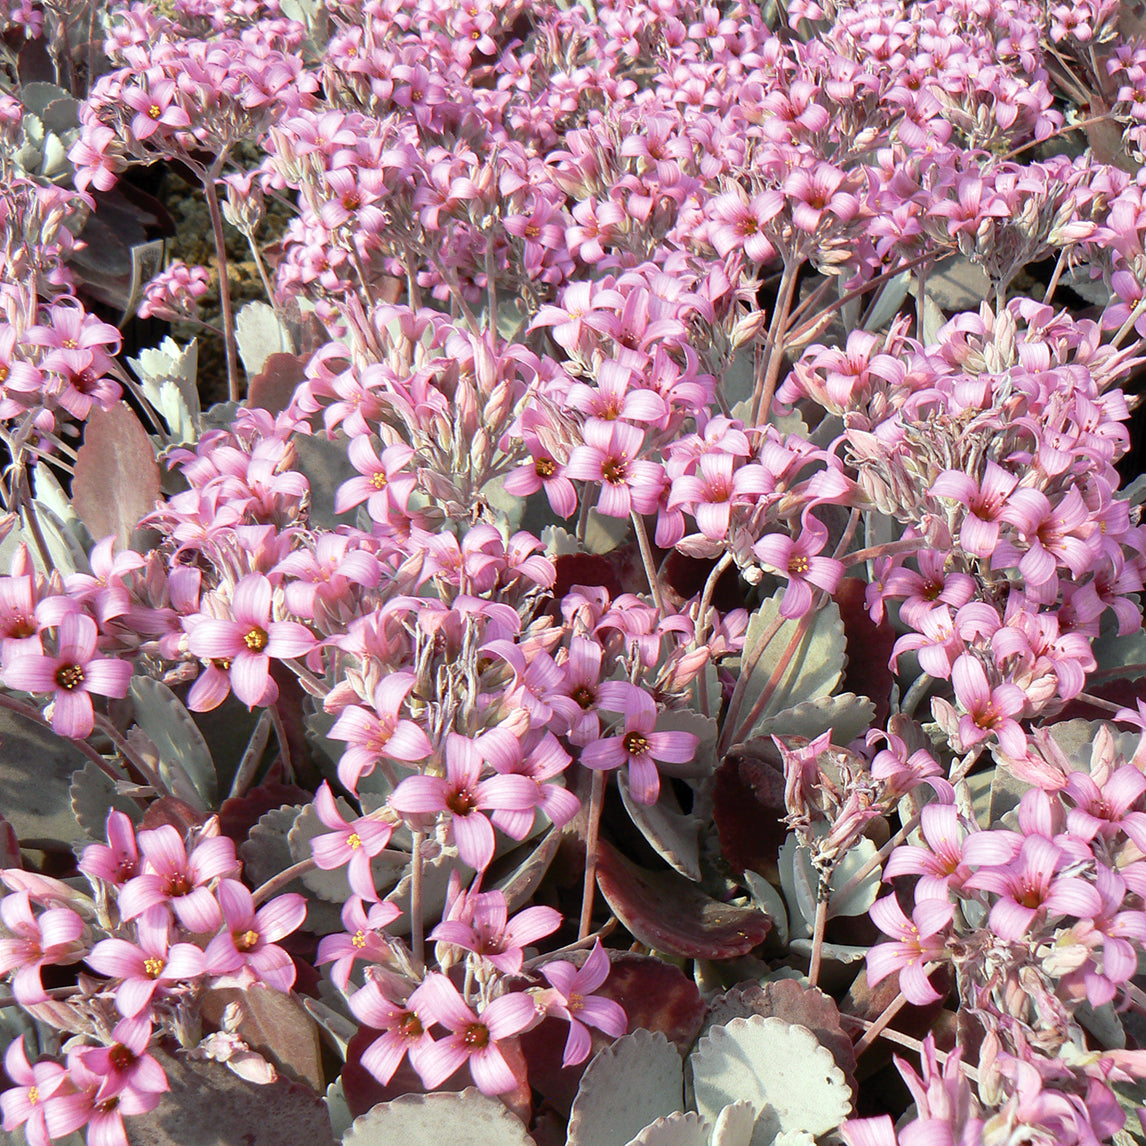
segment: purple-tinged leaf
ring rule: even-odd
[[[257,984],[244,991],[234,988],[218,988],[205,992],[200,1003],[204,1017],[210,1025],[221,1026],[224,1010],[229,1004],[236,1003],[244,1015],[235,1032],[250,1047],[269,1061],[282,1073],[319,1091],[325,1087],[317,1025],[294,996]]]
[[[733,906],[713,900],[674,871],[654,872],[631,863],[605,841],[600,841],[601,853],[598,865],[598,885],[613,911],[635,937],[649,946],[666,953],[693,958],[726,959],[746,954],[764,940],[771,926],[769,918],[755,909]]]
[[[141,518],[153,509],[160,494],[160,472],[153,444],[136,415],[125,403],[119,402],[108,412],[94,407],[86,425],[84,442],[78,452],[72,489],[73,502],[77,513],[93,537],[99,540],[114,533],[119,547],[126,547]]]
[[[221,1063],[173,1057],[158,1047],[151,1051],[160,1062],[172,1087],[151,1113],[131,1117],[129,1127],[131,1146],[214,1146],[218,1143],[304,1143],[308,1146],[332,1146],[334,1140],[324,1102],[311,1088],[283,1079],[262,1086],[243,1080]]]

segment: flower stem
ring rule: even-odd
[[[869,1026],[862,1037],[854,1046],[854,1052],[857,1059],[867,1050],[884,1031],[890,1023],[907,1002],[904,994],[900,991],[876,1021]],[[929,973],[929,969],[934,967],[934,963],[925,968],[925,973]]]
[[[586,840],[586,861],[581,912],[578,935],[579,941],[585,940],[590,933],[591,921],[596,884],[596,877],[598,858],[599,829],[603,806],[603,800],[606,775],[604,770],[594,770],[592,776]]]
[[[259,904],[274,895],[302,875],[317,868],[317,864],[313,856],[296,863],[278,873],[259,887],[253,893],[253,900],[255,904]]]
[[[425,966],[424,953],[424,922],[422,910],[423,886],[423,864],[422,845],[424,836],[421,831],[413,831],[413,848],[411,860],[411,933],[412,955],[415,966],[421,968]]]
[[[226,154],[226,151],[217,158],[203,178],[203,184],[213,231],[219,277],[219,295],[224,331],[224,344],[227,368],[229,400],[237,402],[241,399],[235,319],[230,291],[223,219],[215,183],[222,169]]]
[[[767,338],[768,357],[763,358],[752,398],[752,424],[759,425],[768,420],[783,359],[783,337],[787,326],[798,275],[799,265],[787,259],[784,265],[773,315]]]
[[[651,594],[658,610],[662,617],[666,616],[666,612],[651,546],[643,518],[635,511],[631,511],[631,516]]]
[[[817,985],[822,963],[822,951],[826,926],[830,896],[830,889],[827,885],[827,879],[822,878],[815,916],[808,976],[808,986],[814,989]]]
[[[236,798],[245,795],[253,780],[270,736],[271,720],[268,712],[264,709],[252,733],[237,770],[229,794],[229,798]]]

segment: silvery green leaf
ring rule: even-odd
[[[908,294],[912,272],[904,271],[887,281],[880,290],[864,328],[869,331],[879,331],[895,317]]]
[[[134,706],[136,722],[155,746],[159,756],[161,777],[175,795],[205,812],[215,807],[218,795],[215,765],[206,742],[187,708],[165,684],[150,677],[135,675],[128,690]]]
[[[749,727],[801,703],[829,695],[839,682],[846,663],[846,638],[838,606],[829,599],[810,618],[783,620],[766,645],[762,642],[779,617],[781,590],[762,603],[750,618],[740,663],[749,666],[747,675],[738,680],[733,701],[739,707],[728,716],[743,726],[775,674],[778,681]],[[789,658],[789,646],[802,622],[806,629]],[[746,729],[735,728],[738,740],[746,739]]]
[[[44,141],[40,166],[40,174],[45,178],[52,180],[64,174],[70,170],[70,163],[67,157],[67,148],[59,136],[53,132],[48,134]]]
[[[878,849],[872,840],[862,837],[838,859],[829,882],[830,893],[828,909],[828,918],[865,915],[876,899],[881,881],[882,868],[878,864],[845,895],[840,893],[853,876],[876,857]]]
[[[755,1016],[734,1019],[725,1025],[713,1028],[700,1039],[690,1059],[697,1110],[705,1117],[714,1120],[725,1107],[734,1102],[748,1101],[759,1111],[749,1146],[768,1146],[780,1132],[805,1131],[817,1136],[836,1129],[851,1110],[851,1092],[830,1051],[806,1028],[772,1017]]]
[[[595,1056],[585,1071],[571,1109],[568,1127],[568,1146],[623,1146],[653,1122],[683,1109],[683,1065],[678,1050],[662,1033],[639,1029],[620,1038]]]
[[[618,784],[624,806],[646,840],[667,863],[682,875],[695,882],[700,882],[699,837],[704,824],[699,817],[682,812],[671,785],[662,782],[658,801],[651,805],[640,804],[632,797],[627,775],[623,773],[618,776]]]
[[[118,791],[115,782],[92,761],[88,761],[72,775],[68,790],[69,804],[73,817],[91,840],[103,842],[106,838],[106,823],[109,812],[113,810],[123,812],[137,825],[142,821],[143,810],[136,801]]]
[[[162,270],[166,249],[166,242],[162,238],[131,246],[131,278],[121,320],[121,325],[134,315],[140,302],[145,285]]]
[[[464,886],[468,886],[475,873],[459,859],[454,848],[449,848],[433,859],[423,862],[422,883],[422,916],[427,921],[439,919],[445,907],[451,874],[457,870]],[[409,935],[411,927],[411,897],[413,877],[411,862],[395,888],[383,898],[387,901],[397,905],[402,914],[387,927],[388,932],[397,936]]]
[[[1146,668],[1140,667],[1146,664],[1146,629],[1139,628],[1124,636],[1119,636],[1117,622],[1111,617],[1107,617],[1103,622],[1100,634],[1092,643],[1091,648],[1099,669],[1122,669],[1119,675],[1126,679],[1137,679],[1146,674]]]
[[[773,937],[782,946],[787,946],[789,937],[788,928],[788,915],[783,896],[765,877],[753,871],[747,869],[739,879],[746,886],[756,906],[773,920]]]
[[[591,509],[588,514],[588,519],[585,535],[585,545],[583,550],[593,554],[604,555],[617,548],[629,535],[630,525],[628,518],[618,518],[600,514],[596,509]]]
[[[779,866],[781,882],[789,908],[789,918],[792,936],[811,935],[818,901],[819,876],[811,862],[811,853],[798,843],[796,836],[790,833],[781,848],[779,855]]]
[[[358,1118],[342,1137],[342,1146],[415,1146],[443,1143],[456,1146],[534,1146],[533,1141],[522,1124],[500,1100],[485,1096],[473,1086],[457,1093],[408,1094],[389,1102],[380,1103]]]
[[[840,693],[804,702],[771,716],[763,717],[750,732],[752,738],[764,736],[800,736],[810,740],[830,730],[832,743],[842,747],[863,734],[870,728],[875,716],[875,705],[869,698],[850,693]]]
[[[263,370],[267,359],[271,354],[283,352],[294,353],[289,332],[270,305],[261,301],[253,301],[245,305],[238,313],[235,322],[238,348],[247,376],[252,378]]]

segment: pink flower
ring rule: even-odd
[[[361,959],[377,964],[385,961],[392,952],[384,928],[401,914],[396,905],[387,902],[373,903],[367,913],[360,897],[352,896],[342,909],[341,918],[345,932],[324,936],[319,942],[316,965],[332,962],[331,979],[341,990],[346,991],[354,961]]]
[[[206,969],[209,974],[230,979],[237,977],[237,983],[244,988],[255,980],[285,993],[294,985],[296,970],[291,957],[275,942],[301,927],[306,915],[306,903],[301,895],[290,893],[279,896],[256,910],[251,892],[236,880],[224,879],[219,884],[217,892],[225,929],[209,942],[205,952]]]
[[[893,850],[886,864],[883,879],[888,880],[903,874],[916,874],[922,877],[916,886],[915,897],[917,901],[933,898],[945,901],[949,898],[949,891],[961,888],[971,873],[963,855],[963,844],[968,832],[953,803],[931,803],[924,806],[920,815],[921,831],[927,846],[901,845]]]
[[[387,996],[377,981],[370,980],[349,998],[350,1011],[367,1027],[385,1032],[365,1049],[361,1057],[362,1066],[381,1083],[388,1084],[404,1058],[408,1056],[412,1067],[425,1079],[425,1057],[435,1044],[428,1030],[434,1020],[429,1016],[430,1000],[423,984],[414,991],[404,1005],[396,1003]]]
[[[96,657],[98,630],[94,621],[84,613],[72,611],[64,614],[59,620],[56,656],[40,655],[22,655],[14,657],[3,669],[3,678],[6,686],[24,691],[52,694],[52,726],[55,731],[71,738],[82,739],[90,735],[95,722],[91,694],[121,698],[126,696],[133,669],[129,663],[112,658]]]
[[[394,444],[386,447],[379,458],[366,435],[352,438],[348,448],[349,459],[361,476],[351,479],[339,486],[335,496],[335,513],[343,513],[366,500],[370,519],[385,523],[395,511],[402,514],[406,512],[408,500],[417,483],[416,474],[399,473],[414,456],[414,450],[403,444]]]
[[[151,1020],[141,1016],[121,1019],[112,1032],[113,1045],[101,1047],[80,1047],[75,1052],[75,1057],[94,1074],[103,1078],[99,1093],[104,1099],[130,1090],[147,1094],[162,1094],[170,1089],[164,1070],[154,1057],[146,1053],[153,1033]]]
[[[608,516],[627,517],[634,509],[640,513],[651,513],[656,509],[663,483],[663,468],[654,463],[637,457],[644,443],[644,435],[640,429],[628,423],[590,418],[583,429],[584,445],[573,448],[566,469],[566,475],[574,479],[602,483],[597,504],[598,512]]]
[[[838,190],[845,178],[845,172],[822,161],[809,171],[797,166],[786,179],[782,189],[793,201],[791,207],[793,224],[801,230],[811,234],[817,229],[825,211],[832,213],[840,220],[845,222],[853,218],[859,210],[859,203],[854,195]]]
[[[433,747],[422,728],[412,721],[398,717],[403,702],[417,680],[413,673],[397,672],[384,677],[374,691],[372,709],[352,704],[344,708],[328,735],[331,739],[345,741],[349,745],[337,763],[339,781],[353,794],[362,776],[370,774],[380,759],[388,758],[407,763],[423,760],[431,754]]]
[[[269,674],[270,658],[289,659],[305,655],[317,644],[315,638],[302,624],[287,621],[271,622],[272,590],[269,580],[261,573],[252,573],[243,577],[235,587],[232,600],[232,621],[201,616],[184,621],[189,628],[188,647],[193,655],[213,661],[219,670],[226,673],[237,698],[249,707],[273,704],[279,689]],[[221,703],[227,692],[199,690],[197,681],[189,696],[188,705],[193,711],[207,711]]]
[[[366,900],[374,900],[378,898],[371,869],[371,860],[386,848],[393,830],[390,824],[361,816],[352,823],[347,822],[339,812],[328,784],[324,782],[317,792],[314,802],[319,819],[328,827],[336,830],[310,839],[310,846],[318,867],[324,870],[333,870],[345,866],[351,890]]]
[[[1008,500],[1018,483],[1019,477],[1009,473],[992,461],[987,461],[984,477],[980,483],[963,471],[949,470],[943,472],[936,478],[929,491],[932,496],[953,500],[967,508],[960,531],[960,543],[966,551],[976,556],[986,558],[992,555],[999,537],[999,523],[1003,519]]]
[[[218,925],[219,913],[218,904],[207,886],[212,880],[235,873],[239,867],[234,842],[228,837],[221,836],[205,838],[199,841],[188,856],[184,839],[172,825],[162,825],[158,828],[139,832],[138,843],[144,858],[142,873],[129,881],[119,893],[118,906],[123,920],[135,919],[156,906],[165,905],[175,913],[183,927],[193,933],[201,934],[214,931]]]
[[[21,891],[4,897],[0,902],[0,919],[9,937],[0,938],[0,976],[13,971],[12,991],[15,999],[23,1006],[47,1001],[49,997],[44,990],[41,979],[41,969],[45,966],[74,963],[81,957],[84,947],[82,940],[85,925],[76,913],[65,907],[50,908],[37,916],[33,913],[29,893]]]
[[[126,814],[114,810],[108,813],[106,828],[107,845],[93,844],[86,846],[78,867],[85,875],[100,879],[113,886],[119,887],[138,874],[139,855],[134,828],[130,819]]]
[[[551,961],[540,967],[541,974],[550,982],[550,988],[539,993],[538,1005],[543,1006],[547,1014],[556,1015],[567,1020],[570,1026],[563,1057],[563,1066],[575,1065],[584,1061],[591,1048],[591,1039],[586,1025],[593,1026],[613,1038],[623,1035],[629,1023],[622,1007],[613,1000],[592,997],[592,993],[602,985],[610,973],[610,962],[598,939],[580,969],[568,961]]]
[[[532,997],[522,992],[512,992],[496,998],[477,1015],[465,1002],[454,984],[443,974],[431,972],[418,990],[424,1018],[446,1027],[451,1033],[423,1050],[418,1073],[428,1090],[436,1089],[467,1061],[473,1078],[482,1093],[493,1096],[513,1089],[519,1082],[498,1046],[498,1042],[521,1032],[533,1023],[536,1017],[536,1008]]]
[[[107,938],[96,944],[85,960],[92,969],[113,979],[120,980],[115,992],[116,1007],[124,1017],[133,1018],[148,1008],[156,991],[197,979],[205,972],[203,952],[191,943],[170,944],[171,919],[162,912],[148,912],[137,924],[138,944],[119,938]]]
[[[1002,751],[1011,757],[1023,757],[1026,751],[1026,735],[1014,717],[1023,713],[1027,699],[1022,689],[1011,683],[1001,683],[991,688],[983,665],[973,654],[965,653],[956,658],[950,673],[957,700],[966,712],[959,720],[958,730],[964,751],[994,734],[998,739]]]
[[[505,975],[520,972],[523,960],[523,948],[556,930],[562,922],[562,913],[550,907],[538,906],[527,908],[508,920],[507,905],[504,894],[498,890],[460,896],[461,909],[453,912],[431,931],[431,939],[463,948],[481,956]]]
[[[795,541],[781,533],[770,534],[757,541],[753,547],[753,553],[764,567],[787,579],[788,585],[780,604],[780,615],[789,619],[803,616],[812,608],[814,586],[830,594],[836,591],[844,572],[844,564],[834,559],[816,556],[827,542],[828,529],[812,515],[805,512],[800,535]]]
[[[655,706],[650,700],[641,706],[626,713],[625,729],[623,733],[593,741],[581,748],[581,764],[590,769],[614,769],[628,763],[628,779],[633,798],[640,803],[650,805],[657,801],[660,789],[660,778],[656,762],[683,764],[693,760],[700,738],[694,733],[682,731],[655,732],[657,717]]]
[[[17,1085],[0,1093],[0,1110],[3,1114],[2,1129],[9,1133],[22,1126],[29,1146],[50,1146],[51,1140],[46,1119],[47,1108],[54,1096],[69,1089],[69,1081],[66,1069],[55,1061],[44,1061],[30,1064],[27,1058],[23,1038],[18,1036],[9,1045],[5,1054],[5,1070],[10,1080]]]
[[[489,809],[528,810],[536,805],[536,787],[528,777],[517,775],[497,775],[481,781],[483,761],[479,748],[473,741],[451,732],[445,742],[445,776],[415,776],[404,779],[389,797],[389,806],[405,816],[449,814],[452,831],[461,859],[477,871],[485,870],[493,856],[495,843],[493,827],[482,812]]]
[[[894,972],[898,972],[900,989],[910,1004],[923,1005],[936,1001],[942,997],[931,985],[928,979],[928,963],[944,960],[945,939],[943,934],[953,918],[954,904],[946,900],[926,899],[915,904],[911,921],[906,918],[894,894],[876,902],[870,909],[870,916],[884,934],[892,936],[894,942],[878,944],[870,949],[867,956],[867,982],[873,986]]]
[[[754,263],[769,262],[776,250],[761,231],[784,207],[784,196],[777,190],[766,191],[749,198],[746,191],[737,184],[731,190],[712,199],[707,209],[711,217],[707,238],[722,258],[735,250],[743,250],[745,257]]]
[[[120,98],[136,113],[131,122],[131,131],[136,140],[143,141],[155,134],[160,124],[173,128],[185,128],[192,124],[187,112],[172,101],[176,93],[176,87],[173,81],[165,78],[159,78],[149,83],[147,87],[125,87]]]
[[[719,541],[727,535],[733,506],[753,505],[756,499],[771,492],[775,486],[775,476],[758,464],[741,465],[734,469],[735,458],[731,453],[710,453],[701,454],[697,464],[699,473],[692,475],[683,475],[674,479],[668,501],[668,510],[682,505],[693,515],[702,534],[710,539]]]
[[[1102,908],[1101,898],[1093,886],[1078,877],[1060,877],[1057,873],[1068,861],[1068,856],[1050,840],[1040,835],[1029,835],[1023,841],[1018,855],[1009,865],[982,868],[965,881],[964,887],[992,892],[999,897],[992,906],[988,921],[992,930],[1005,940],[1016,941],[1023,937],[1039,917],[1069,915],[1088,920],[1099,914]]]

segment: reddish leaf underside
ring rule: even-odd
[[[72,489],[72,499],[77,514],[97,541],[114,533],[119,548],[126,547],[141,518],[153,509],[160,494],[160,472],[153,444],[136,415],[125,403],[119,402],[109,411],[93,408],[85,430],[84,442],[78,452]]]
[[[771,927],[771,920],[763,913],[751,908],[736,907],[711,899],[685,878],[672,871],[651,871],[631,863],[605,841],[600,841],[601,852],[597,874],[598,886],[615,914],[637,939],[658,951],[690,958],[726,959],[744,955],[762,942]]]

